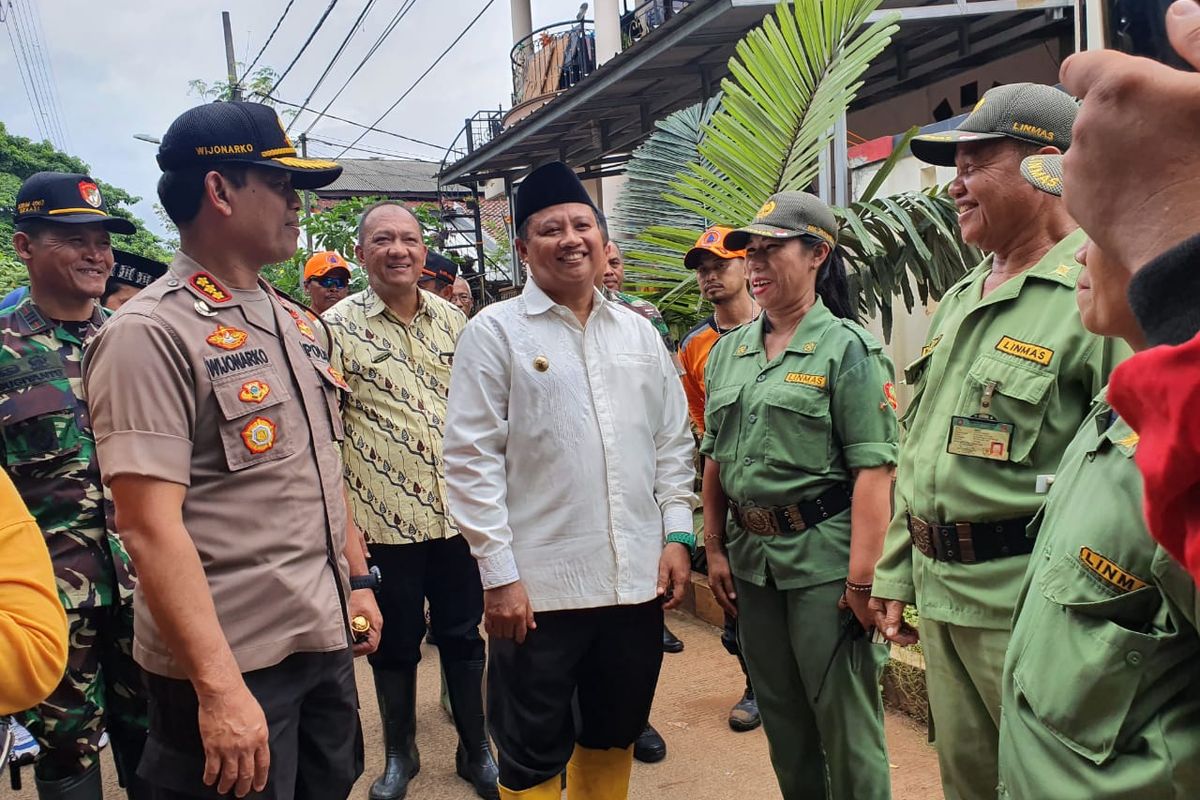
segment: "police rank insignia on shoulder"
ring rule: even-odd
[[[241,437],[247,449],[253,454],[260,454],[271,450],[275,443],[277,429],[275,423],[264,417],[259,416],[251,420],[242,430]]]
[[[1080,551],[1079,557],[1084,566],[1108,585],[1122,593],[1129,593],[1143,588],[1147,586],[1145,582],[1125,570],[1107,558],[1084,545]]]
[[[219,325],[216,330],[206,338],[207,343],[225,350],[235,350],[243,346],[247,339],[248,335],[245,331],[232,327]]]
[[[198,272],[191,276],[188,281],[191,286],[203,294],[211,301],[217,303],[222,303],[227,302],[231,299],[231,295],[209,274],[202,272]]]
[[[785,377],[785,382],[793,384],[798,384],[820,388],[824,388],[827,384],[827,380],[826,376],[806,373],[794,372],[788,372]]]
[[[264,401],[271,391],[269,384],[264,381],[258,380],[253,380],[243,384],[239,393],[239,398],[242,402],[258,404]]]

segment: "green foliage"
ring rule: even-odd
[[[91,174],[91,167],[81,160],[58,150],[48,142],[34,142],[27,138],[10,134],[0,122],[0,288],[20,274],[18,285],[26,284],[25,270],[11,245],[13,229],[12,217],[17,193],[22,182],[30,176],[40,171],[55,171]],[[114,247],[163,261],[170,260],[170,250],[166,244],[147,229],[128,207],[140,202],[139,198],[94,176],[105,198],[111,214],[131,220],[138,229],[132,236],[116,235],[112,237]]]
[[[866,26],[868,16],[881,0],[798,0],[779,4],[771,17],[738,44],[718,107],[690,108],[669,117],[636,152],[627,167],[628,181],[619,201],[614,223],[618,231],[637,240],[626,251],[629,277],[668,315],[691,320],[706,312],[692,272],[682,267],[682,258],[706,224],[738,225],[748,223],[771,193],[810,189],[818,174],[821,155],[830,142],[834,125],[850,105],[872,60],[885,49],[897,29],[894,15]],[[915,302],[910,277],[921,299],[938,298],[977,257],[957,236],[953,204],[942,192],[912,192],[879,200],[873,196],[896,161],[893,157],[857,203],[835,210],[842,223],[840,239],[852,274],[851,287],[864,311],[881,313],[885,331],[890,332],[892,299],[900,293],[911,310]],[[907,147],[907,140],[897,147],[897,156]]]
[[[28,284],[28,274],[23,262],[0,252],[0,298],[14,289]]]
[[[273,101],[265,97],[278,78],[278,74],[270,67],[259,67],[248,79],[244,76],[239,83],[243,98],[274,105]],[[209,82],[200,79],[193,79],[188,82],[188,93],[207,101],[229,101],[232,96],[232,87],[227,78]],[[239,73],[244,72],[245,64],[237,61],[236,66]]]

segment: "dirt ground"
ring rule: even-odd
[[[761,730],[734,734],[725,722],[730,705],[741,695],[742,681],[736,661],[721,648],[718,630],[692,617],[672,612],[668,625],[687,644],[683,653],[665,656],[662,676],[651,719],[668,743],[668,759],[656,765],[635,764],[629,797],[633,800],[776,800],[780,797],[768,759],[766,741]],[[410,786],[409,800],[470,800],[476,796],[454,773],[454,728],[440,705],[436,648],[427,647],[419,673],[418,742],[422,756],[422,771]],[[888,713],[887,732],[892,770],[894,800],[942,800],[935,753],[925,740],[925,731],[900,714]],[[359,660],[358,671],[366,746],[366,771],[351,796],[357,800],[367,798],[370,784],[382,767],[382,743],[371,675],[365,661]],[[116,784],[114,769],[105,756],[106,799],[115,800],[125,797]],[[0,789],[0,795],[29,800],[36,798],[30,773],[22,792],[14,794]]]

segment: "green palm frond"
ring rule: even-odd
[[[798,0],[783,4],[738,45],[720,103],[693,107],[669,116],[633,155],[627,167],[628,182],[618,202],[614,228],[625,243],[629,277],[668,316],[687,322],[705,312],[692,272],[682,267],[682,257],[703,227],[713,222],[740,226],[750,221],[764,201],[777,191],[810,189],[836,122],[852,102],[870,62],[887,46],[896,28],[894,17],[864,25],[881,0]],[[909,309],[919,300],[937,299],[978,257],[959,240],[954,205],[943,191],[911,192],[881,199],[875,195],[915,131],[910,131],[857,203],[834,209],[842,223],[841,238],[855,292],[864,311],[881,314],[885,332],[891,331],[892,299],[899,293]]]

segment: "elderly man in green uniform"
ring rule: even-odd
[[[1024,533],[1064,452],[1115,363],[1129,351],[1123,345],[1085,331],[1073,300],[1080,269],[1073,255],[1083,239],[1059,199],[1041,193],[1019,178],[1020,159],[1035,153],[1057,153],[1069,146],[1077,104],[1052,86],[1016,84],[990,89],[957,131],[916,137],[912,152],[926,162],[958,167],[949,191],[957,204],[963,240],[993,254],[946,293],[932,320],[928,339],[918,359],[904,370],[915,396],[902,420],[903,441],[897,475],[895,511],[872,591],[878,626],[890,640],[906,644],[917,637],[902,621],[903,606],[916,602],[927,667],[927,686],[946,800],[971,800],[996,797],[1001,675],[1013,609],[1034,542]]]
[[[87,175],[43,172],[26,179],[17,196],[13,247],[30,272],[30,294],[22,303],[0,316],[0,445],[4,466],[41,528],[52,557],[60,598],[67,611],[70,645],[66,675],[50,696],[21,719],[40,743],[44,754],[34,769],[39,798],[101,798],[102,787],[98,754],[106,730],[131,799],[146,796],[133,774],[146,738],[146,705],[141,689],[141,674],[131,655],[133,633],[132,596],[134,578],[129,559],[112,526],[111,503],[102,487],[91,420],[81,381],[83,352],[108,314],[98,306],[114,263],[110,233],[134,233],[130,222],[110,215],[98,184]]]
[[[1143,517],[1143,483],[1134,459],[1140,438],[1104,399],[1107,389],[1099,395],[1062,460],[1044,508],[1033,527],[1037,542],[1018,602],[1004,671],[999,760],[999,795],[1002,800],[1039,797],[1073,800],[1112,800],[1135,797],[1200,797],[1200,738],[1194,722],[1200,717],[1200,638],[1197,633],[1200,598],[1186,570],[1149,536]],[[1077,295],[1083,324],[1092,332],[1123,338],[1137,352],[1148,348],[1126,296],[1134,271],[1089,241],[1078,255],[1084,266]],[[1023,173],[1031,183],[1052,195],[1062,194],[1061,156],[1032,156],[1024,162]]]

